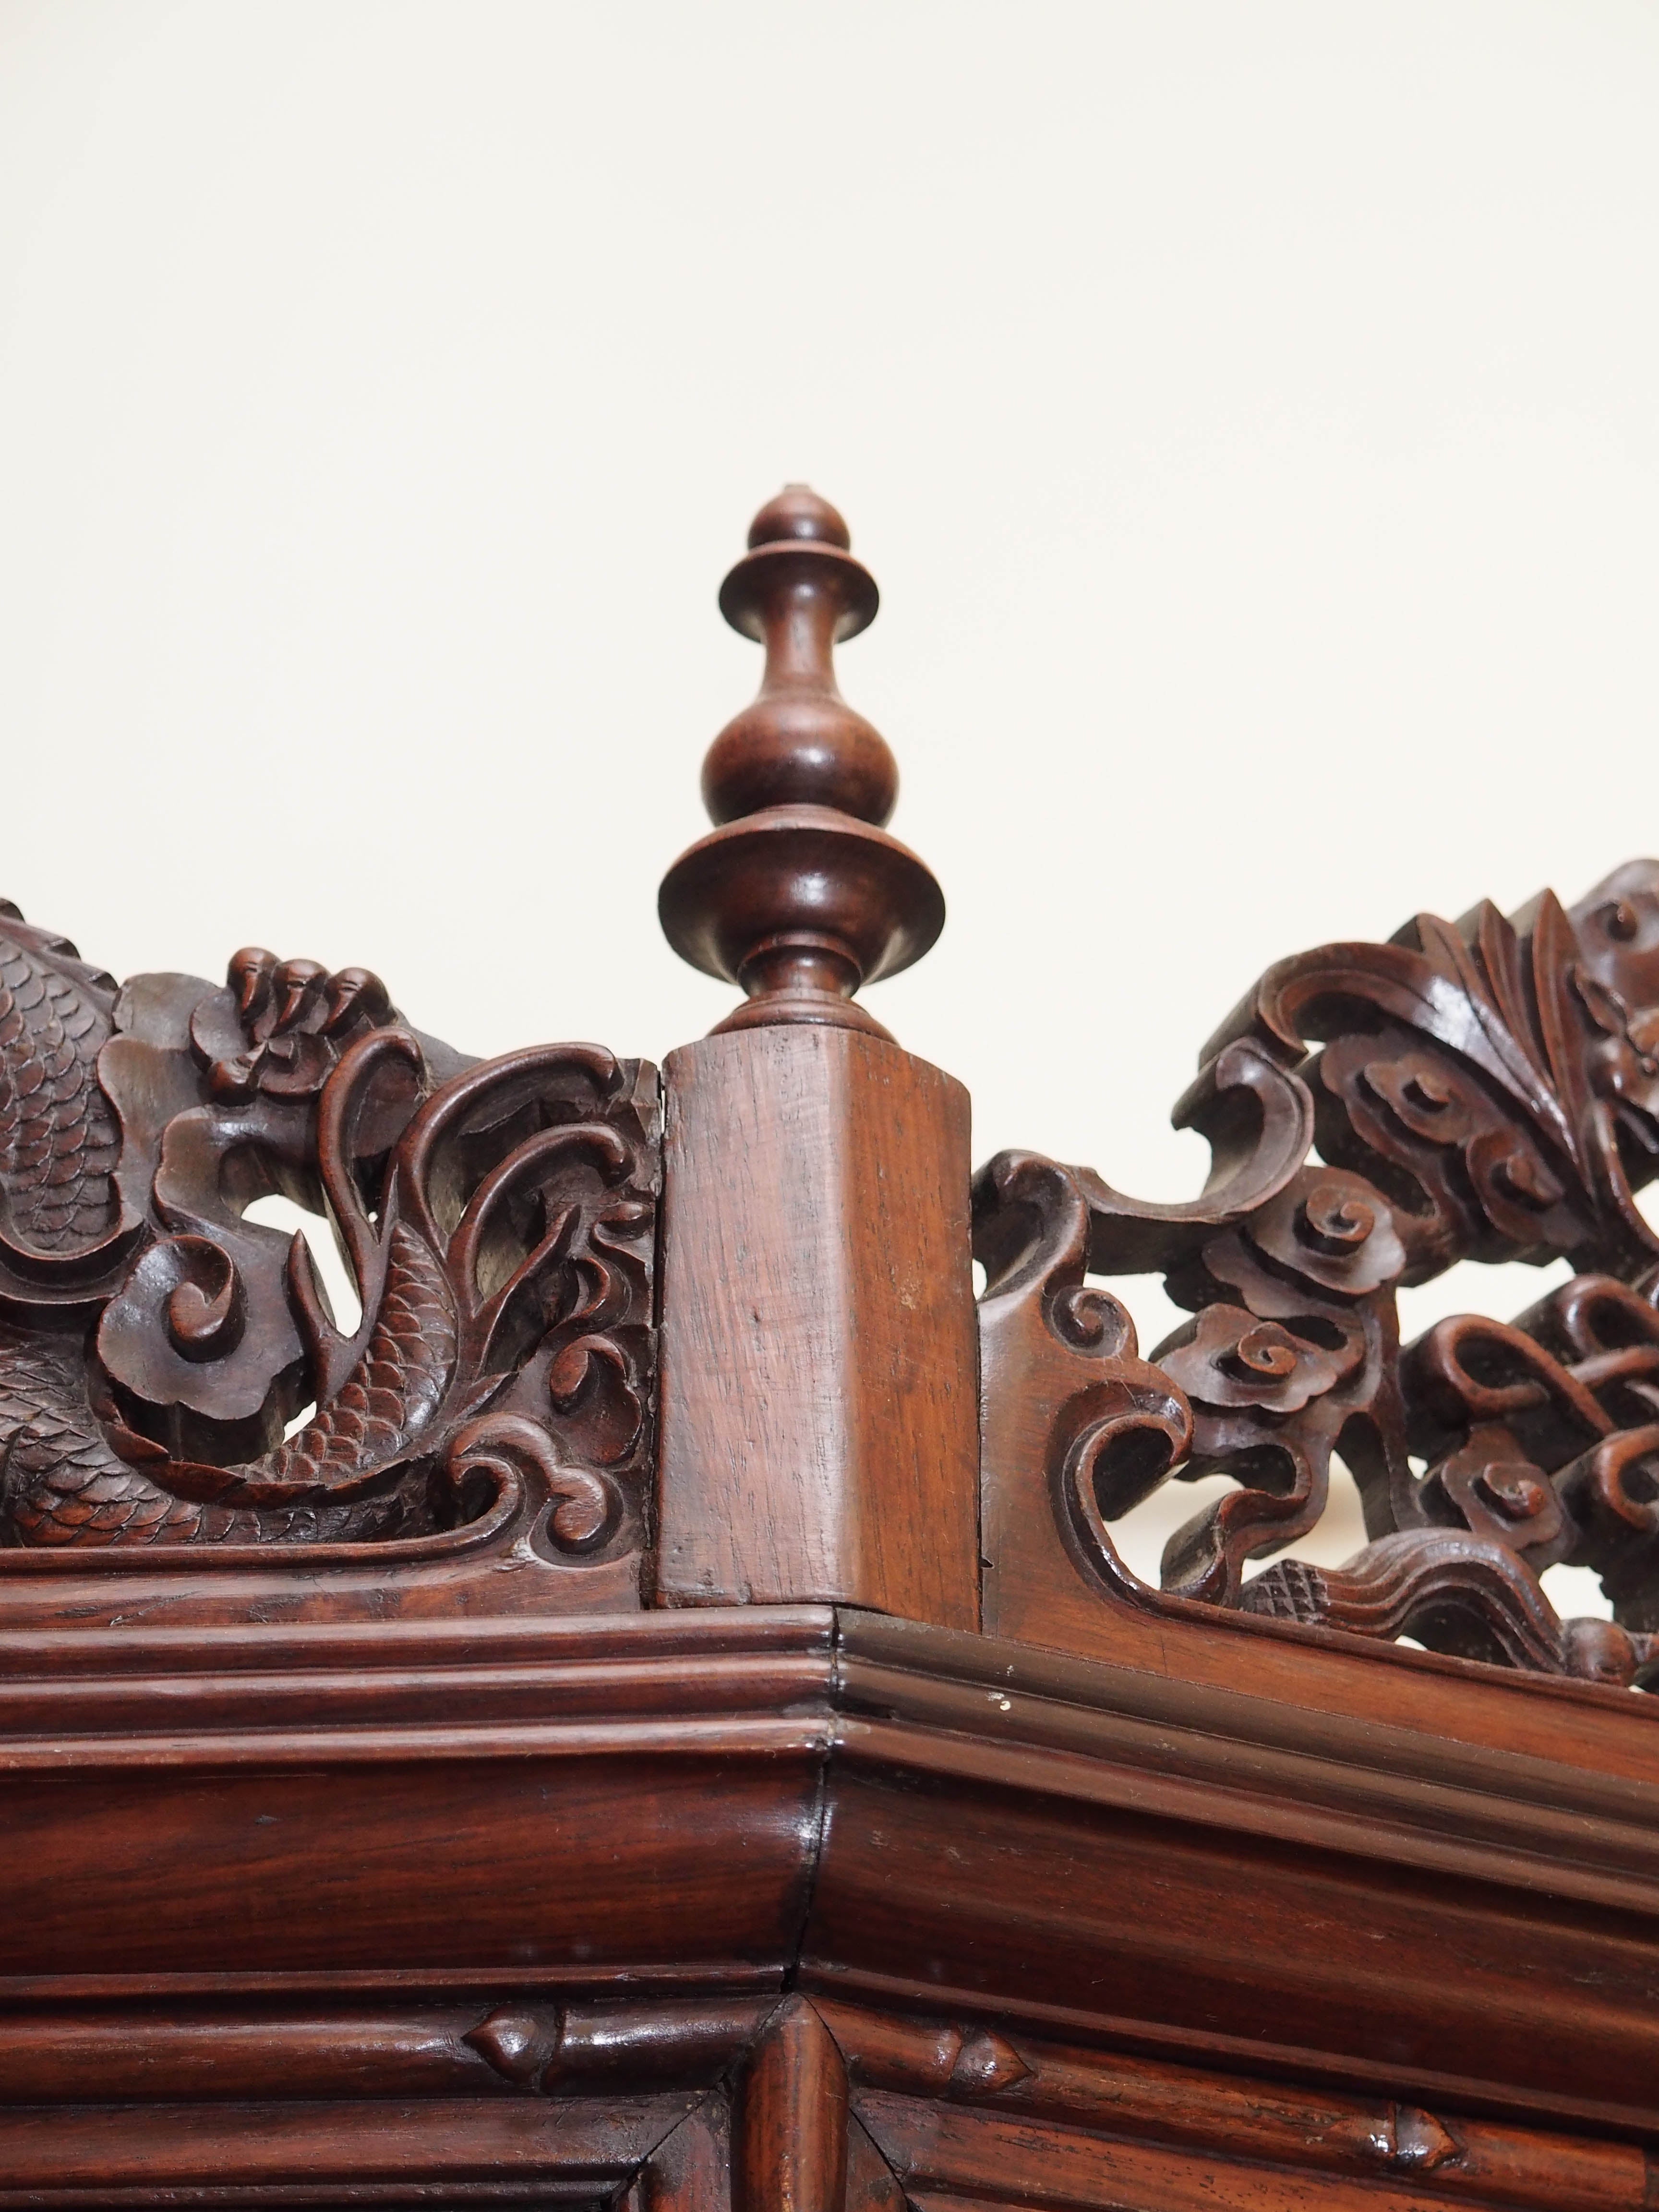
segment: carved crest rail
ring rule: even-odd
[[[179,974],[114,980],[9,906],[0,910],[0,1705],[10,1909],[0,1961],[0,2207],[583,2204],[653,2212],[943,2212],[951,2206],[1515,2206],[1631,2212],[1657,2201],[1659,1886],[1659,1239],[1638,1200],[1659,1171],[1659,864],[1627,863],[1577,903],[1412,920],[1389,944],[1333,944],[1273,965],[1208,1040],[1175,1118],[1210,1141],[1213,1172],[1199,1198],[1152,1204],[1031,1151],[970,1169],[967,1093],[893,1041],[857,994],[927,953],[945,918],[932,872],[885,829],[898,792],[892,752],[837,690],[832,652],[875,617],[877,590],[834,508],[796,485],[760,510],[720,605],[767,652],[761,691],[710,748],[702,787],[714,827],[668,871],[659,913],[673,947],[744,994],[712,1036],[652,1064],[574,1042],[475,1061],[413,1027],[375,975],[243,949],[219,985]],[[1469,1261],[1552,1270],[1521,1314],[1457,1314],[1402,1343],[1398,1296]],[[1152,1585],[1124,1564],[1118,1529],[1158,1490],[1204,1481]],[[1310,1557],[1340,1462],[1358,1486],[1367,1540],[1340,1566]],[[1155,1276],[1188,1319],[1143,1352],[1120,1285]],[[1562,1565],[1599,1577],[1603,1612],[1563,1619],[1544,1579]],[[331,1297],[307,1237],[261,1218],[273,1197],[302,1210],[342,1263]]]

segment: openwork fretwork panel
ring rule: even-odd
[[[659,1168],[656,1071],[589,1046],[544,1046],[477,1063],[407,1026],[374,975],[246,950],[234,957],[223,988],[181,975],[140,975],[121,987],[6,906],[0,926],[0,1543],[42,1551],[210,1548],[216,1558],[302,1545],[313,1560],[371,1546],[387,1568],[441,1570],[476,1550],[517,1547],[525,1565],[611,1561],[639,1548],[643,1470],[650,1464],[653,1364],[651,1290]],[[355,1277],[362,1320],[341,1326],[321,1290],[305,1242],[247,1218],[254,1201],[276,1192],[328,1218]]]
[[[1419,915],[1387,944],[1334,944],[1277,963],[1216,1032],[1175,1118],[1206,1133],[1215,1155],[1210,1188],[1191,1205],[1160,1206],[1128,1200],[1091,1172],[1013,1152],[993,1160],[976,1186],[976,1248],[989,1273],[983,1312],[988,1345],[1024,1311],[1084,1361],[1048,1425],[1043,1470],[1073,1560],[1098,1585],[1147,1602],[1114,1548],[1112,1526],[1161,1484],[1224,1473],[1237,1485],[1179,1528],[1163,1555],[1165,1595],[1380,1638],[1408,1636],[1436,1650],[1617,1682],[1639,1681],[1659,1648],[1659,1241],[1633,1196],[1659,1170],[1659,865],[1625,866],[1569,911],[1547,892],[1510,920],[1483,903],[1455,925]],[[1577,1272],[1512,1320],[1460,1314],[1401,1346],[1395,1293],[1465,1261],[1546,1263],[1565,1256]],[[1358,1478],[1370,1541],[1339,1571],[1287,1557],[1249,1577],[1249,1565],[1312,1531],[1325,1513],[1334,1453]],[[1121,1303],[1085,1277],[1155,1272],[1192,1318],[1146,1359]],[[1557,1561],[1595,1571],[1617,1620],[1559,1620],[1538,1577]]]

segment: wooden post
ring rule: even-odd
[[[849,2103],[847,2069],[840,2051],[817,2010],[798,1995],[787,1997],[751,2052],[739,2086],[732,2193],[734,2212],[844,2212],[847,2198]]]
[[[943,1625],[977,1626],[976,1347],[969,1237],[969,1099],[955,1079],[886,1041],[846,1029],[801,1025],[715,1036],[668,1059],[659,1568],[660,1595],[671,1603],[836,1600]]]
[[[978,1622],[976,1348],[969,1241],[969,1097],[952,1079],[899,1048],[854,995],[864,982],[907,966],[930,948],[944,923],[944,899],[926,865],[881,828],[896,799],[897,769],[884,738],[840,696],[831,648],[873,618],[878,597],[836,511],[803,487],[791,487],[761,511],[720,599],[727,619],[768,649],[760,696],[718,736],[704,764],[703,794],[717,828],[678,860],[664,881],[659,909],[669,940],[691,963],[742,985],[748,998],[708,1039],[667,1060],[657,1595],[667,1603],[842,1601],[966,1629]]]

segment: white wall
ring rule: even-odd
[[[981,1154],[1013,1141],[1095,1163],[1122,1185],[1174,1194],[1195,1182],[1203,1151],[1163,1124],[1211,1024],[1279,952],[1553,884],[1567,896],[1659,837],[1654,749],[1659,572],[1659,10],[1617,0],[1197,0],[583,5],[495,0],[3,0],[0,43],[0,888],[112,969],[219,969],[242,942],[379,968],[412,1017],[474,1050],[574,1035],[656,1055],[713,1022],[732,995],[678,966],[655,931],[655,883],[699,827],[697,763],[711,734],[754,689],[759,655],[720,624],[713,595],[755,506],[787,477],[807,477],[844,508],[885,594],[878,624],[842,656],[845,690],[891,738],[906,775],[896,828],[937,866],[952,912],[937,953],[873,1000],[903,1041],[969,1082]]]

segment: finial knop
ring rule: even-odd
[[[702,793],[716,829],[673,865],[660,888],[659,917],[671,945],[693,965],[740,984],[749,998],[718,1030],[810,1022],[888,1034],[852,997],[862,984],[906,968],[932,947],[944,925],[944,901],[936,880],[916,855],[882,830],[897,798],[897,766],[884,738],[842,699],[834,678],[833,646],[867,628],[879,605],[874,579],[850,551],[850,533],[837,511],[805,485],[791,484],[760,509],[749,530],[749,550],[723,581],[719,605],[730,624],[767,648],[759,695],[718,734],[705,760]]]

